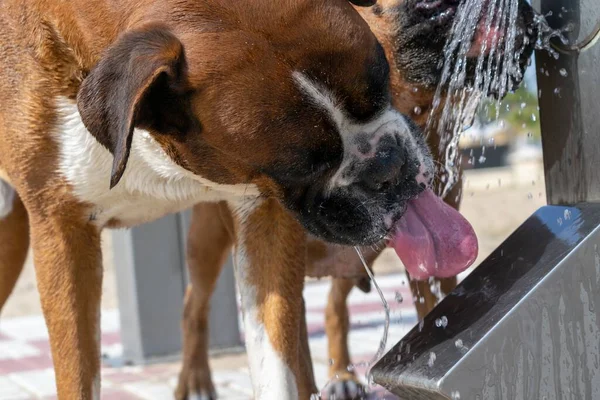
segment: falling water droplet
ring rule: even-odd
[[[598,247],[596,243],[594,246],[594,255],[596,272],[597,276],[600,276],[600,254],[598,251]]]
[[[433,352],[431,352],[429,356],[428,365],[430,368],[433,367],[434,364],[436,359],[436,354]]]
[[[530,193],[528,193],[527,197],[529,198],[527,199],[531,199],[529,200],[533,199],[533,195],[530,191]]]
[[[537,118],[535,114],[533,113],[532,112],[531,119],[533,122],[537,121]]]
[[[422,113],[422,109],[421,108],[417,106],[418,107],[415,107],[413,111],[415,115],[420,115]]]
[[[561,90],[560,91],[560,87],[559,89],[558,87],[554,89],[553,92],[554,94],[559,95]]]
[[[460,400],[460,395],[459,391],[453,391],[451,394],[451,396],[452,400]]]
[[[395,294],[395,298],[396,302],[400,304],[401,303],[403,302],[403,297],[402,295],[398,290]]]
[[[564,77],[567,77],[568,75],[568,74],[565,68],[561,68],[559,71],[560,75]]]
[[[567,209],[565,209],[564,214],[564,219],[566,220],[570,220],[571,216],[571,211]]]
[[[442,316],[442,317],[435,320],[435,323],[436,327],[441,328],[446,328],[448,324],[448,320],[446,316]]]
[[[461,339],[457,339],[455,342],[455,346],[460,352],[464,354],[468,352],[469,348],[465,345]]]

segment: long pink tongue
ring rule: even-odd
[[[417,198],[409,202],[406,212],[397,224],[395,234],[389,245],[394,248],[412,278],[422,280],[432,277],[444,278],[454,276],[471,266],[477,257],[478,251],[478,242],[473,228],[465,218],[428,189]]]

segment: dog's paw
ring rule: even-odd
[[[348,377],[344,378],[340,378],[332,380],[326,389],[324,399],[329,400],[353,400],[366,399],[366,395],[367,393],[365,387],[353,377]]]
[[[185,370],[181,372],[176,390],[175,391],[175,400],[217,400],[217,395],[212,382],[209,370],[205,371],[200,369],[196,371],[192,370]]]

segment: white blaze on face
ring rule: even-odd
[[[5,218],[12,212],[14,200],[16,194],[13,188],[7,183],[0,179],[0,220]]]
[[[393,136],[401,138],[400,142],[409,147],[407,151],[421,163],[418,176],[416,178],[419,183],[427,181],[428,171],[432,171],[432,164],[426,152],[421,147],[413,135],[409,126],[404,116],[394,109],[390,105],[372,120],[362,123],[358,123],[349,118],[333,94],[326,88],[310,79],[303,74],[295,71],[292,76],[303,92],[307,94],[315,104],[326,110],[338,129],[343,143],[344,153],[341,165],[329,182],[329,191],[341,187],[348,186],[354,183],[358,178],[354,172],[359,172],[359,169],[353,168],[355,164],[375,157],[379,143],[384,137]]]

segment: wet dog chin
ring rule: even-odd
[[[381,242],[391,235],[407,208],[406,202],[397,203],[393,210],[361,210],[361,203],[352,204],[347,202],[336,210],[322,208],[320,212],[307,212],[300,216],[300,221],[310,234],[328,242],[348,246],[366,246]]]

